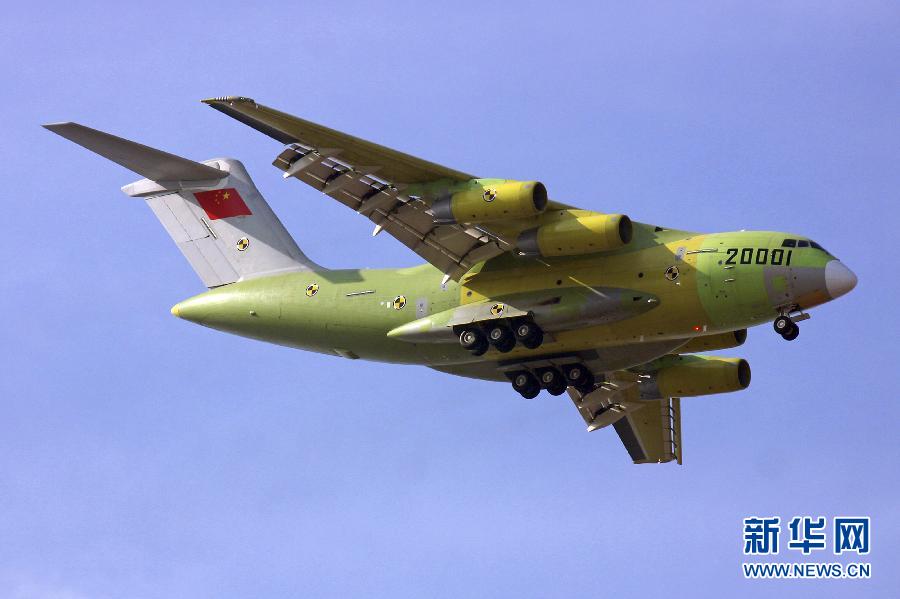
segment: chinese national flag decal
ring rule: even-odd
[[[214,220],[231,217],[252,215],[252,213],[235,188],[230,188],[220,189],[193,193],[195,197],[210,219]]]

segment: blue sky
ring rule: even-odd
[[[154,3],[142,8],[114,4],[20,3],[8,6],[0,25],[4,262],[0,292],[4,353],[0,392],[0,596],[16,598],[390,596],[485,597],[762,595],[888,596],[900,588],[898,486],[897,280],[895,274],[900,148],[900,10],[894,2],[454,3],[276,3],[250,10],[248,3]],[[193,158],[238,156],[308,255],[328,267],[411,266],[417,257],[386,236],[370,238],[370,222],[279,174],[270,164],[280,145],[200,104],[201,97],[240,95],[480,176],[542,180],[559,201],[692,231],[776,229],[808,234],[844,260],[861,278],[853,294],[815,310],[798,341],[788,344],[762,326],[736,351],[753,365],[753,385],[745,393],[683,400],[685,465],[633,466],[612,430],[586,434],[582,420],[565,397],[523,401],[504,385],[446,377],[423,368],[352,362],[275,347],[203,329],[169,316],[169,306],[203,289],[148,209],[118,190],[137,177],[39,128],[44,121],[75,120]],[[756,515],[871,515],[873,580],[749,582],[741,578],[741,518]]]

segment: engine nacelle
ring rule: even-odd
[[[604,214],[581,210],[563,210],[548,222],[536,228],[524,231],[517,239],[518,250],[525,255],[531,255],[549,257],[578,255],[615,250],[630,243],[633,233],[632,223],[628,216],[621,214]]]
[[[654,399],[670,397],[683,397],[707,395],[737,391],[748,387],[751,379],[751,370],[747,361],[739,358],[726,358],[702,356],[679,356],[665,359],[664,366],[651,374],[649,379],[645,379],[641,384],[640,394],[642,399]]]
[[[724,333],[696,337],[677,350],[680,353],[690,353],[712,351],[734,348],[740,346],[746,341],[747,335],[747,329],[741,329],[735,331]]]
[[[432,211],[436,222],[441,224],[456,223],[482,223],[502,220],[532,217],[542,213],[547,206],[548,198],[546,189],[542,183],[536,181],[488,180],[475,180],[464,187],[455,189],[432,203]]]

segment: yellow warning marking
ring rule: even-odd
[[[402,295],[398,295],[393,301],[393,307],[395,310],[399,310],[403,308],[406,304],[406,298]]]
[[[486,188],[483,193],[483,197],[484,201],[489,203],[495,201],[497,194],[497,190],[494,188]]]
[[[239,251],[244,251],[250,246],[250,241],[247,237],[243,237],[237,241],[236,246]]]
[[[501,303],[497,303],[492,306],[490,310],[491,314],[495,316],[501,316],[505,309],[505,304]]]
[[[306,296],[309,297],[313,297],[318,292],[319,288],[318,284],[316,283],[312,283],[306,287]]]

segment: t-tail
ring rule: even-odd
[[[322,269],[306,257],[256,188],[241,161],[225,158],[196,162],[75,123],[44,124],[47,129],[145,177],[121,188],[127,195],[144,199],[205,285],[212,288],[247,279],[295,271]]]

